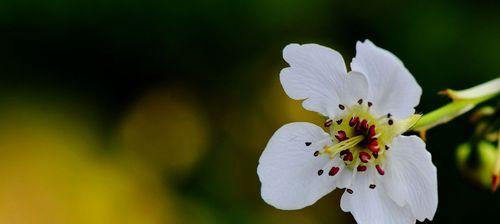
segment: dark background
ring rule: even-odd
[[[280,86],[278,76],[280,69],[286,66],[280,53],[287,43],[317,43],[339,50],[347,63],[355,55],[355,41],[368,39],[398,55],[424,89],[418,112],[429,112],[449,101],[436,93],[444,88],[462,89],[496,78],[500,70],[500,3],[484,1],[421,1],[409,3],[387,1],[259,0],[254,1],[208,0],[183,1],[53,0],[44,1],[24,0],[0,1],[0,223],[353,223],[351,216],[339,209],[340,192],[336,191],[312,206],[299,211],[279,211],[265,204],[261,198],[256,169],[258,159],[272,133],[283,124],[294,121],[322,122],[317,115],[303,110],[299,103],[287,98]],[[475,185],[461,175],[455,161],[455,150],[458,144],[468,141],[474,128],[465,117],[428,131],[427,146],[438,169],[439,206],[433,223],[466,223],[499,219],[500,198],[489,191],[488,186]]]

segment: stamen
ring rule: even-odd
[[[346,109],[345,108],[345,106],[341,104],[339,104],[339,108],[342,110]]]
[[[357,125],[359,121],[359,117],[352,117],[349,122],[349,124],[352,128],[353,127]]]
[[[309,142],[305,142],[306,147],[307,146],[309,146],[313,143]]]
[[[337,120],[336,123],[339,125],[342,123],[343,119],[339,119],[341,120]]]
[[[329,176],[333,176],[337,174],[339,172],[340,168],[338,167],[332,167],[329,172]]]
[[[375,129],[375,125],[371,125],[368,131],[368,135],[371,137],[376,135]]]
[[[340,153],[340,156],[342,156],[349,152],[349,149],[344,149],[346,150],[342,150]]]
[[[389,113],[387,114],[387,118],[390,118],[392,115],[393,114]]]
[[[315,158],[316,157],[319,155],[319,151],[315,151],[314,154]]]
[[[370,107],[374,104],[372,102],[368,102],[368,107]]]
[[[319,177],[320,176],[323,174],[323,170],[321,168],[320,171],[319,169],[317,173]]]
[[[366,152],[363,151],[359,153],[359,157],[362,162],[367,163],[368,163],[371,158],[371,156]]]
[[[374,184],[370,184],[369,187],[371,189],[375,189],[376,185]]]
[[[364,132],[367,130],[368,130],[368,121],[366,120],[362,120],[360,124],[359,123],[360,128],[359,129]]]
[[[393,125],[394,121],[391,119],[389,119],[388,123],[389,125]]]
[[[382,120],[388,119],[387,116],[388,115],[382,115],[378,117],[375,119],[375,120],[379,122],[384,121]]]
[[[357,103],[361,105],[363,103],[363,99],[359,99],[357,102],[359,102]]]
[[[335,138],[340,142],[345,140],[349,138],[346,136],[346,132],[341,130],[342,131],[338,131],[338,135],[335,135]]]
[[[390,147],[387,145],[385,145],[385,149],[388,150],[389,150]]]
[[[385,171],[381,168],[379,164],[378,164],[375,166],[377,171],[380,175],[384,175],[385,173]]]
[[[372,153],[373,156],[376,160],[378,157],[378,153]]]
[[[351,152],[349,151],[347,152],[346,153],[346,154],[343,158],[344,161],[353,161],[353,156]]]
[[[372,140],[367,146],[368,149],[374,153],[378,153],[380,148],[379,149],[378,142],[377,140]]]
[[[348,189],[345,190],[350,194],[353,194],[353,190],[348,188]]]
[[[324,123],[325,128],[326,127],[330,127],[332,125],[333,121],[330,119],[328,120]]]
[[[358,167],[357,165],[357,171],[362,172],[367,170],[367,167],[363,165],[359,165]]]

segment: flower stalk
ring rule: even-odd
[[[469,111],[481,103],[497,96],[500,92],[500,77],[490,81],[468,89],[462,90],[454,90],[448,89],[439,93],[446,95],[452,99],[452,102],[445,105],[431,112],[424,115],[411,129],[412,130],[424,133],[429,129],[441,124],[443,124]]]

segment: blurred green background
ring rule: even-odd
[[[279,83],[278,71],[286,65],[281,56],[282,48],[289,43],[319,43],[338,50],[348,63],[355,53],[355,41],[367,39],[397,54],[425,90],[418,111],[427,112],[447,102],[447,98],[437,96],[436,92],[446,88],[465,88],[497,77],[500,71],[500,4],[496,1],[421,1],[410,3],[386,1],[265,0],[245,1],[221,0],[168,1],[98,0],[2,0],[0,4],[0,223],[355,223],[350,214],[341,212],[339,204],[340,190],[330,194],[311,207],[297,211],[279,211],[264,203],[260,196],[260,186],[256,171],[259,156],[273,132],[283,124],[294,121],[323,122],[316,114],[302,110],[300,103],[287,98]],[[471,136],[473,129],[464,116],[452,123],[428,131],[428,148],[438,169],[439,206],[433,223],[465,223],[499,219],[500,203],[499,196],[464,179],[455,163],[455,148]]]

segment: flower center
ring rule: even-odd
[[[324,125],[330,128],[330,133],[335,144],[332,146],[345,142],[352,142],[352,138],[361,138],[362,140],[358,141],[349,148],[344,149],[338,153],[340,157],[348,168],[355,169],[359,172],[363,172],[367,170],[368,166],[374,166],[380,175],[385,174],[381,166],[385,158],[384,151],[390,148],[387,144],[394,138],[386,133],[394,123],[391,115],[389,114],[379,117],[375,117],[370,110],[372,105],[371,101],[364,104],[361,98],[357,104],[349,106],[339,105],[339,107],[345,111],[340,117],[329,125],[327,121]]]
[[[346,168],[353,171],[353,176],[350,182],[354,182],[355,176],[357,172],[364,172],[370,170],[374,171],[371,180],[375,181],[374,175],[384,175],[385,172],[383,168],[385,164],[386,153],[390,148],[390,144],[394,137],[402,134],[412,126],[420,119],[421,115],[414,115],[402,120],[395,120],[390,113],[380,116],[375,115],[371,109],[372,103],[367,101],[364,105],[362,98],[356,104],[348,106],[340,104],[339,108],[345,112],[335,119],[329,119],[324,123],[325,127],[330,129],[330,137],[333,142],[333,145],[325,145],[321,151],[314,151],[314,157],[328,155],[332,164],[334,159],[338,157],[344,163]],[[332,165],[328,173],[332,177],[340,171],[340,167]],[[321,176],[325,171],[319,170],[317,175]],[[326,144],[326,139],[315,144]],[[373,183],[368,186],[373,189],[377,186]],[[312,142],[305,142],[306,146],[310,146]],[[352,190],[348,188],[347,192],[352,194]]]

